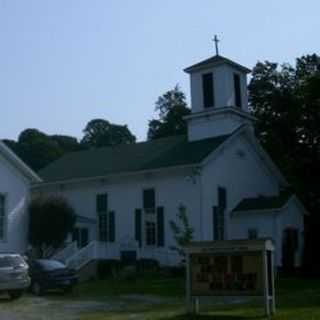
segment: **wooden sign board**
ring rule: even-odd
[[[192,297],[213,296],[263,296],[268,303],[268,308],[267,313],[269,313],[269,301],[274,302],[273,266],[272,255],[274,248],[271,240],[233,240],[229,241],[197,242],[192,243],[186,248],[187,258],[187,296],[190,300]],[[272,309],[274,311],[274,303]]]
[[[262,259],[262,255],[259,251],[255,253],[239,254],[203,254],[199,253],[191,255],[191,294],[195,296],[211,296],[209,295],[220,296],[263,295],[264,293],[263,288]]]

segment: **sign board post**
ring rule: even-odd
[[[236,240],[205,242],[193,242],[185,248],[186,254],[186,299],[188,312],[198,312],[199,306],[199,298],[206,296],[261,296],[264,300],[265,310],[266,316],[275,313],[274,265],[274,247],[271,239],[258,239],[254,240]]]

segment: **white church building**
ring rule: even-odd
[[[284,248],[291,248],[289,253],[296,266],[300,265],[303,247],[304,217],[306,211],[295,195],[289,193],[287,181],[258,142],[254,132],[255,119],[248,111],[247,80],[249,69],[221,56],[217,55],[184,70],[190,75],[192,114],[186,117],[189,133],[185,136],[176,136],[135,144],[93,149],[68,154],[39,172],[42,181],[32,181],[32,192],[36,195],[58,194],[66,198],[74,208],[78,217],[76,228],[68,245],[55,257],[79,268],[94,259],[129,259],[150,258],[158,260],[162,266],[179,264],[179,257],[171,248],[176,245],[169,221],[176,221],[179,210],[184,209],[194,230],[194,241],[208,241],[225,239],[272,238],[275,244],[277,267],[282,265]]]
[[[28,205],[31,195],[31,185],[42,181],[40,177],[34,172],[9,149],[4,143],[0,141],[0,252],[14,252],[25,253],[28,242]]]

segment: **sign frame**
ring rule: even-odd
[[[192,283],[192,259],[193,255],[201,256],[202,255],[207,258],[219,255],[230,256],[250,254],[261,254],[261,262],[262,288],[261,294],[249,295],[251,294],[241,294],[248,296],[256,296],[263,297],[265,313],[268,317],[276,312],[275,298],[274,271],[274,254],[275,248],[272,240],[268,238],[263,239],[245,240],[230,240],[208,241],[192,242],[184,248],[186,256],[186,299],[187,311],[190,313],[195,313],[199,312],[199,306],[200,298],[205,296],[210,297],[218,296],[218,294],[199,295],[193,292]],[[234,294],[219,294],[219,296],[237,296]]]

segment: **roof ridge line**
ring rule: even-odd
[[[92,152],[92,151],[111,150],[118,149],[122,147],[127,147],[148,144],[156,141],[167,140],[180,137],[186,137],[186,135],[180,134],[181,135],[177,135],[165,137],[148,141],[144,141],[132,143],[128,143],[128,144],[124,143],[111,146],[107,146],[95,147],[82,150],[74,151],[69,152],[64,155],[61,157],[51,162],[46,166],[44,167],[37,171],[40,172],[48,168],[53,164],[62,159],[64,159],[71,156],[76,155]]]
[[[98,150],[107,149],[114,149],[122,147],[127,147],[135,145],[140,145],[154,142],[162,140],[167,140],[179,137],[186,137],[186,135],[185,134],[182,134],[178,135],[174,135],[166,137],[164,137],[152,140],[149,140],[131,143],[122,143],[114,145],[109,145],[97,147],[92,147],[87,149],[75,151],[68,152],[66,155],[84,152],[94,151]]]
[[[23,175],[30,180],[40,181],[42,180],[38,174],[20,158],[10,147],[6,145],[4,141],[0,139],[0,153],[2,153],[4,158],[12,165],[18,169]]]

